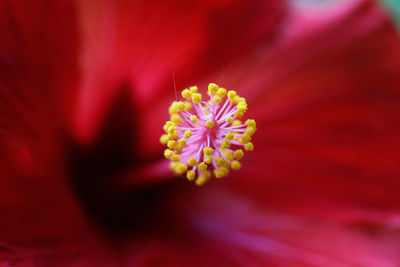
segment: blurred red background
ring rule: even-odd
[[[0,263],[5,266],[372,266],[399,266],[400,144],[400,57],[398,32],[387,11],[376,1],[272,1],[254,0],[142,1],[2,0],[0,5]],[[201,188],[171,174],[158,141],[164,123],[168,118],[168,106],[175,98],[174,82],[179,91],[192,84],[204,89],[209,82],[215,82],[246,97],[249,105],[248,116],[256,119],[258,130],[254,138],[255,152],[246,154],[241,171],[221,180],[213,180]]]

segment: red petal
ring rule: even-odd
[[[172,75],[175,75],[178,89],[206,72],[213,72],[219,69],[221,64],[225,64],[248,53],[257,42],[270,38],[283,14],[283,3],[274,4],[269,1],[188,1],[177,1],[173,3],[164,1],[103,1],[84,1],[79,5],[83,34],[82,74],[83,78],[79,100],[75,128],[77,137],[84,142],[89,142],[96,135],[104,116],[122,84],[130,86],[133,101],[137,104],[137,111],[144,121],[139,123],[144,129],[140,128],[146,146],[143,150],[153,154],[155,148],[154,141],[159,132],[155,127],[159,127],[162,118],[159,113],[153,117],[155,106],[161,106],[157,101],[162,101],[164,115],[166,110],[166,99],[171,100],[175,97]]]
[[[64,172],[64,165],[62,156],[61,129],[66,127],[63,122],[71,103],[70,99],[76,80],[76,62],[77,40],[74,22],[74,11],[67,1],[26,1],[1,1],[0,8],[0,168],[0,240],[8,242],[41,244],[55,241],[60,238],[70,238],[79,233],[82,222],[80,210],[69,189]]]
[[[400,200],[398,193],[400,186],[398,178],[400,173],[397,154],[400,150],[399,127],[400,79],[400,42],[396,31],[384,14],[367,2],[357,6],[350,15],[344,17],[333,25],[328,26],[280,51],[277,55],[252,68],[252,76],[244,77],[243,93],[249,97],[249,104],[258,124],[259,129],[254,138],[255,151],[249,154],[244,166],[247,180],[243,185],[240,178],[236,180],[242,189],[246,187],[251,195],[263,196],[281,207],[286,206],[296,210],[302,206],[298,203],[306,204],[303,211],[317,209],[328,214],[333,211],[325,208],[340,205],[344,209],[365,208],[398,211]]]
[[[367,267],[384,266],[397,266],[400,262],[396,242],[388,238],[373,236],[348,227],[333,225],[325,221],[311,218],[290,216],[270,211],[264,206],[260,206],[256,203],[239,197],[222,190],[213,190],[208,189],[192,191],[169,199],[176,202],[171,205],[173,212],[180,213],[187,225],[178,225],[172,229],[163,221],[159,221],[159,225],[164,233],[155,235],[148,235],[143,239],[133,241],[120,248],[118,254],[114,253],[107,257],[104,253],[97,253],[101,256],[86,255],[87,260],[94,266],[103,263],[104,266],[109,266],[118,261],[127,265],[142,266],[295,266],[363,266]]]
[[[203,190],[187,191],[187,194],[176,195],[168,199],[169,215],[179,214],[183,221],[174,227],[163,220],[155,222],[160,231],[153,229],[153,234],[136,235],[127,242],[119,242],[118,248],[114,250],[104,244],[101,240],[47,251],[37,251],[29,252],[9,247],[12,252],[9,259],[19,263],[31,264],[36,261],[47,267],[57,262],[57,266],[215,266],[358,266],[372,267],[379,266],[397,266],[400,262],[397,243],[389,238],[374,235],[341,225],[333,225],[326,221],[309,217],[297,217],[274,212],[256,202],[242,198],[223,190],[215,190],[208,187]]]
[[[400,259],[397,252],[398,246],[396,242],[381,236],[375,236],[343,226],[333,225],[321,220],[317,220],[310,217],[295,217],[273,212],[263,205],[219,190],[207,190],[187,197],[190,201],[190,207],[186,214],[191,220],[191,225],[198,227],[198,231],[209,238],[209,243],[207,247],[207,259],[220,261],[228,265],[229,261],[241,266],[372,266],[396,266],[400,263]],[[219,252],[215,255],[213,249]],[[195,261],[202,261],[201,257]]]

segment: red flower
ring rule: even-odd
[[[399,40],[393,26],[379,8],[370,2],[336,3],[326,11],[272,1],[87,1],[4,1],[0,2],[0,205],[0,258],[3,265],[73,266],[399,266],[398,252],[399,176],[398,153],[400,149],[399,130]],[[256,119],[258,131],[254,137],[255,149],[243,162],[242,171],[220,180],[214,179],[201,189],[171,174],[158,141],[169,103],[174,99],[173,76],[178,89],[195,84],[202,88],[212,80],[247,97],[250,115]]]

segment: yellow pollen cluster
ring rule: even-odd
[[[245,151],[252,151],[254,146],[251,140],[256,131],[256,124],[253,119],[249,119],[242,123],[241,119],[249,108],[245,99],[232,90],[229,91],[213,83],[209,83],[208,90],[209,101],[205,102],[197,86],[193,86],[180,92],[185,101],[174,101],[169,108],[170,120],[166,122],[163,128],[165,133],[160,137],[160,142],[168,147],[164,152],[164,156],[171,161],[170,168],[178,175],[185,175],[189,181],[195,181],[195,185],[203,185],[212,177],[221,178],[227,176],[232,168],[235,172],[241,168],[240,160],[244,157]]]

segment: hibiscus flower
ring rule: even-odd
[[[5,266],[347,266],[398,266],[399,167],[397,162],[399,147],[399,41],[394,26],[375,3],[367,1],[335,1],[318,7],[283,1],[113,1],[109,0],[91,1],[0,1],[0,214],[0,261]],[[169,119],[168,106],[176,98],[174,84],[178,91],[193,84],[204,89],[210,81],[245,96],[249,107],[248,114],[257,121],[257,132],[254,137],[255,150],[244,157],[241,170],[221,179],[212,179],[201,188],[172,173],[163,155],[164,147],[158,142],[164,122]]]

